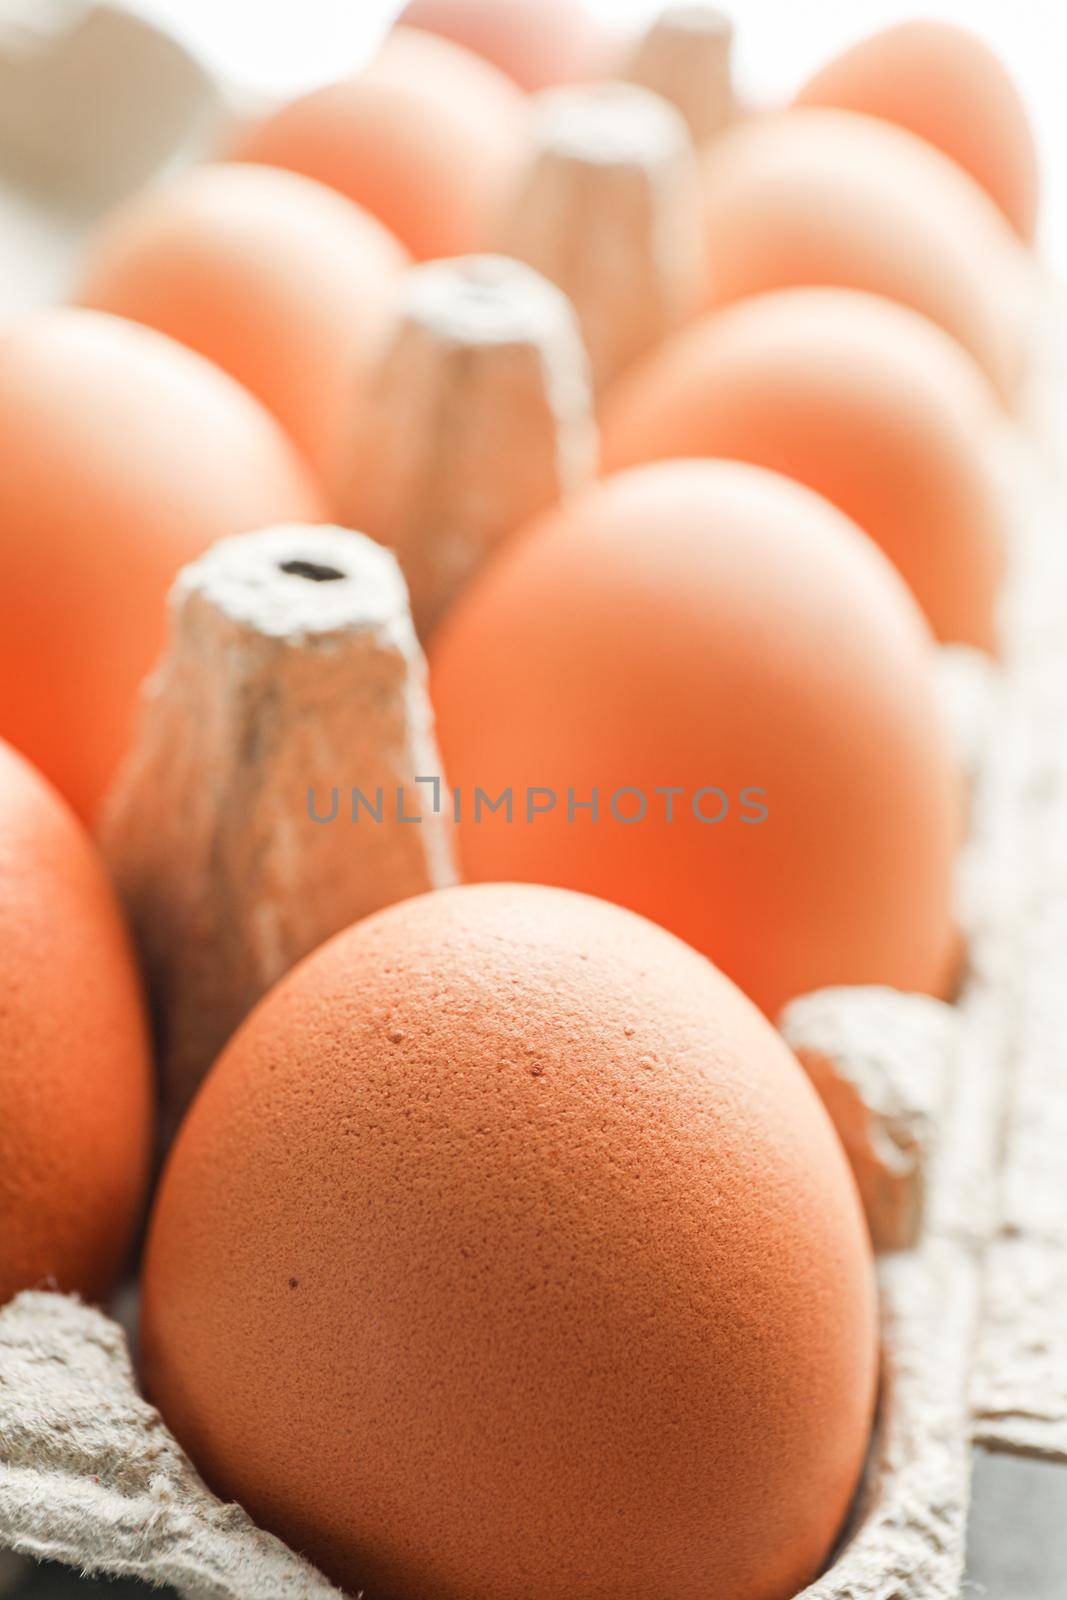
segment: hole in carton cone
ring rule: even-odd
[[[342,580],[346,575],[335,567],[303,559],[292,559],[279,564],[279,569],[286,574],[304,578],[314,582],[324,582]]]

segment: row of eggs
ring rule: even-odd
[[[183,1128],[156,1204],[145,1274],[145,1374],[170,1423],[206,1475],[344,1583],[383,1597],[642,1596],[785,1600],[817,1571],[842,1524],[865,1453],[877,1371],[869,1248],[843,1156],[804,1078],[758,1012],[671,932],[713,959],[772,1018],[789,997],[827,983],[874,982],[948,995],[959,971],[951,892],[962,804],[934,690],[932,637],[993,649],[1006,528],[993,457],[1022,375],[1036,168],[1024,116],[1001,68],[966,34],[918,25],[872,39],[818,75],[788,113],[742,117],[700,157],[709,267],[689,321],[599,397],[603,481],[537,519],[472,585],[432,639],[431,684],[445,766],[459,788],[753,785],[768,793],[768,824],[709,839],[695,817],[648,829],[482,826],[462,831],[465,873],[484,884],[403,904],[338,937],[275,990],[232,1044]],[[409,261],[485,249],[530,131],[529,89],[583,77],[598,41],[573,8],[418,0],[369,70],[298,101],[243,135],[229,156],[134,198],[94,240],[74,308],[44,312],[4,331],[0,364],[0,728],[89,819],[128,740],[136,688],[159,651],[164,596],[176,569],[220,535],[279,522],[362,521],[345,461],[383,321]],[[122,1267],[147,1181],[153,1101],[138,987],[109,885],[81,830],[22,758],[0,749],[5,1172],[0,1299],[40,1279],[98,1295]],[[561,885],[642,911],[661,930],[593,900],[494,880]]]
[[[157,652],[159,601],[175,568],[219,534],[263,523],[334,516],[361,527],[365,507],[344,466],[359,425],[358,393],[405,261],[492,245],[491,202],[463,235],[416,238],[397,207],[403,194],[426,228],[478,192],[477,166],[510,145],[518,162],[526,101],[502,74],[458,47],[412,29],[396,31],[366,73],[312,94],[242,136],[236,162],[204,167],[140,196],[103,227],[90,251],[76,299],[83,305],[157,329],[227,371],[283,426],[285,441],[243,392],[126,326],[68,311],[34,318],[6,331],[1,389],[3,528],[8,529],[0,556],[15,625],[0,644],[0,723],[88,816],[126,743],[134,689]],[[807,105],[783,114],[743,118],[703,156],[704,213],[711,247],[703,304],[737,308],[700,317],[609,388],[602,410],[604,470],[662,457],[724,455],[787,473],[827,497],[875,539],[908,581],[939,638],[993,647],[1003,519],[991,461],[998,402],[1016,396],[1023,368],[1028,258],[998,207],[957,165],[911,133],[869,116]],[[1000,68],[966,40],[931,28],[928,52],[942,67],[937,106],[973,95],[972,118],[998,151],[1015,150],[1013,198],[999,169],[987,182],[1023,228],[1032,226],[1032,146]],[[826,284],[855,294],[788,296],[754,306],[752,296]],[[48,703],[71,706],[81,735],[69,741]],[[440,126],[469,116],[468,145],[454,149]],[[846,59],[834,98],[852,107]],[[388,109],[364,131],[363,120],[380,100]],[[855,74],[878,80],[861,50]]]

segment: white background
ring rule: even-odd
[[[1042,150],[1046,188],[1044,243],[1057,260],[1067,265],[1067,0],[913,0],[783,0],[719,0],[734,15],[737,27],[738,73],[741,87],[761,101],[786,98],[827,56],[883,24],[924,13],[962,22],[984,36],[996,49],[1017,78],[1030,108]],[[282,93],[344,72],[366,55],[400,6],[399,0],[131,0],[137,8],[160,19],[196,48],[222,76],[246,86]],[[621,33],[638,27],[660,8],[655,0],[587,0],[588,8]]]

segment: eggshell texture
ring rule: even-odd
[[[821,1565],[847,1509],[864,1456],[876,1373],[874,1295],[866,1230],[838,1140],[798,1064],[759,1014],[703,959],[657,928],[604,903],[540,888],[496,885],[445,891],[393,907],[330,941],[275,990],[225,1051],[183,1126],[156,1204],[145,1271],[144,1352],[149,1390],[202,1471],[349,1589],[387,1600],[708,1600],[777,1600],[794,1595]]]
[[[213,360],[250,389],[281,422],[332,490],[342,473],[344,452],[358,426],[359,387],[407,253],[377,220],[329,188],[292,173],[238,163],[201,166],[135,197],[103,225],[91,247],[77,298],[80,302],[151,326]]]
[[[95,1298],[105,1292],[126,1259],[148,1178],[152,1099],[147,1033],[138,981],[116,901],[91,842],[57,795],[21,757],[0,741],[0,1305],[24,1288],[49,1286]]]
[[[502,73],[464,48],[416,29],[395,29],[374,62],[358,76],[330,84],[295,100],[239,137],[233,153],[237,159],[291,169],[335,188],[379,218],[419,260],[458,255],[484,249],[491,234],[494,212],[520,159],[525,123],[524,94]]]
[[[703,160],[710,263],[708,307],[769,290],[793,286],[820,285],[868,290],[911,307],[942,326],[979,361],[1006,402],[1015,401],[1023,373],[1027,259],[1013,231],[989,197],[947,157],[903,129],[852,112],[804,108],[737,124],[714,143]]]
[[[1033,239],[1037,219],[1040,183],[1037,153],[1027,113],[1015,84],[998,57],[983,40],[965,28],[937,19],[910,20],[876,33],[842,53],[820,70],[796,96],[799,105],[833,107],[874,115],[905,128],[941,149],[987,190],[1025,241]]]
[[[957,344],[925,318],[880,298],[836,289],[796,289],[760,296],[713,314],[675,337],[623,382],[608,402],[603,422],[603,457],[606,471],[670,457],[722,456],[774,469],[821,493],[873,537],[908,582],[939,638],[992,650],[995,642],[995,609],[1002,568],[1004,507],[994,468],[996,437],[1003,418],[984,374]]]
[[[0,734],[28,754],[84,816],[92,813],[128,741],[139,683],[158,657],[163,637],[165,595],[177,570],[218,537],[278,522],[324,520],[325,509],[310,473],[276,422],[247,392],[213,365],[155,332],[92,310],[64,309],[42,312],[8,328],[0,338],[0,591],[4,598],[4,622],[0,632]]]
[[[412,0],[401,15],[401,23],[450,39],[484,57],[530,92],[595,76],[600,65],[598,46],[604,46],[590,16],[578,0]]]
[[[931,638],[915,602],[873,542],[824,500],[774,473],[727,462],[672,462],[621,473],[520,534],[461,600],[443,627],[431,660],[431,684],[445,769],[462,796],[461,856],[469,879],[539,881],[592,892],[646,914],[706,953],[770,1015],[796,995],[830,984],[881,983],[939,995],[951,981],[955,957],[950,898],[960,799],[933,686]],[[515,807],[475,811],[476,788],[495,799],[510,785]],[[589,802],[596,789],[600,814],[570,806]]]

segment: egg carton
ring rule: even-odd
[[[1066,355],[1058,346],[1067,323],[1058,295],[1050,291],[1038,338],[1029,418],[1005,446],[1017,515],[1004,610],[1004,657],[998,669],[966,650],[944,650],[941,677],[957,745],[971,777],[969,840],[962,863],[961,902],[970,955],[955,1005],[881,989],[832,989],[792,1002],[780,1025],[823,1097],[852,1161],[879,1254],[882,1330],[882,1396],[869,1464],[851,1523],[829,1570],[805,1591],[803,1600],[955,1600],[963,1594],[968,1507],[975,1448],[1067,1461],[1067,1078],[1060,1061],[1067,1018],[1067,550],[1063,537],[1067,479],[1058,466]],[[304,1599],[338,1592],[296,1554],[208,1491],[156,1412],[138,1393],[126,1335],[118,1322],[66,1296],[27,1292],[0,1313],[0,1544],[84,1569],[169,1584],[188,1600]]]
[[[0,0],[0,228],[5,246],[0,257],[0,307],[5,311],[47,301],[66,291],[81,238],[98,213],[187,152],[201,150],[232,114],[217,82],[180,41],[119,5],[91,0]]]
[[[1035,329],[1032,389],[1022,426],[1005,441],[1005,469],[1017,514],[1003,616],[1004,658],[997,670],[968,651],[944,650],[941,675],[951,727],[970,782],[970,837],[961,866],[962,921],[968,936],[968,967],[955,1005],[880,989],[832,989],[794,1001],[779,1022],[832,1115],[854,1168],[877,1249],[882,1321],[882,1394],[867,1470],[849,1526],[827,1571],[803,1592],[803,1600],[957,1600],[967,1591],[968,1511],[986,1453],[1067,1464],[1067,1080],[1060,1061],[1067,1021],[1067,467],[1067,312],[1055,287],[1043,286]],[[26,1293],[0,1311],[0,1593],[19,1579],[18,1555],[54,1559],[84,1570],[168,1584],[187,1600],[307,1600],[339,1592],[295,1553],[207,1489],[157,1413],[137,1391],[130,1317],[109,1316],[60,1294]],[[365,586],[341,650],[392,678],[394,712],[363,734],[368,762],[385,746],[407,779],[432,768],[426,755],[418,655],[403,604],[368,619]],[[256,928],[254,987],[261,988],[325,930],[247,918]],[[256,798],[265,830],[275,835],[281,797],[293,790],[282,763]],[[40,118],[41,144],[23,149],[35,185],[79,140],[49,144]],[[95,57],[91,29],[125,27],[108,6],[111,23],[79,19],[64,47]],[[449,862],[409,861],[409,892],[450,879]],[[254,644],[240,682],[278,668],[253,617]],[[212,97],[192,73],[182,113],[191,127]],[[210,615],[221,660],[236,615],[224,600]],[[209,600],[225,577],[214,565],[185,591]],[[347,726],[325,724],[328,746],[351,750]],[[188,702],[182,749],[192,749],[198,718]],[[319,614],[292,627],[294,639],[328,626]],[[285,689],[298,709],[302,683],[295,669]],[[349,543],[319,556],[332,562],[352,558]],[[334,920],[360,914],[356,904],[331,907]],[[381,571],[376,594],[388,596],[392,577]],[[32,95],[17,124],[31,125]],[[140,139],[131,120],[122,147]]]

